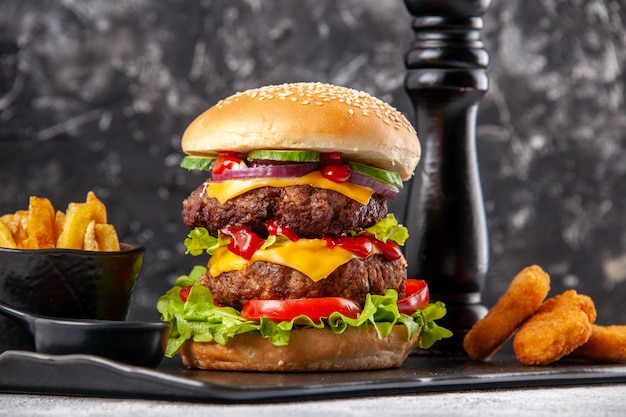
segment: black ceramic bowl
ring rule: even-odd
[[[51,317],[64,318],[122,320],[126,318],[132,295],[143,261],[144,247],[121,244],[121,250],[117,252],[105,252],[59,249],[24,250],[0,248],[0,299],[5,302],[27,312]],[[34,346],[32,337],[21,324],[5,317],[0,317],[0,352],[11,349],[33,350]]]

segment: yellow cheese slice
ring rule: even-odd
[[[299,271],[306,275],[316,282],[328,276],[336,269],[356,256],[352,253],[340,247],[329,248],[325,240],[321,239],[300,239],[294,242],[290,241],[279,242],[263,250],[257,250],[249,261],[231,252],[225,247],[218,248],[213,254],[208,263],[210,274],[215,277],[224,272],[243,269],[247,265],[257,261],[264,261],[282,265]]]
[[[373,191],[369,188],[357,185],[349,182],[341,183],[337,183],[329,180],[322,176],[318,170],[301,177],[297,177],[283,178],[281,177],[227,180],[219,182],[208,182],[206,186],[207,195],[212,198],[216,198],[222,205],[230,199],[236,197],[250,190],[266,186],[277,187],[284,187],[298,185],[311,185],[315,187],[337,191],[358,202],[364,205],[368,203]]]

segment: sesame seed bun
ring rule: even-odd
[[[420,158],[421,152],[419,141],[415,130],[404,116],[388,104],[361,91],[319,83],[297,83],[262,87],[238,93],[223,100],[200,115],[187,127],[182,139],[183,151],[191,155],[212,155],[219,151],[229,150],[243,152],[258,149],[302,149],[326,152],[339,151],[347,159],[396,172],[405,181],[410,178]]]

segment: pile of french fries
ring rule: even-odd
[[[107,211],[103,202],[97,197],[93,191],[89,191],[85,202],[81,203],[71,202],[65,212],[55,209],[49,199],[34,196],[30,197],[28,210],[19,210],[14,213],[6,214],[0,217],[0,247],[24,249],[43,249],[58,248],[97,251],[119,251],[120,247],[117,233],[113,225],[107,223]]]

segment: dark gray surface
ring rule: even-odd
[[[91,416],[149,415],[153,417],[178,417],[233,416],[247,417],[252,415],[260,417],[292,416],[317,417],[321,415],[338,416],[417,416],[478,416],[483,417],[496,416],[529,417],[555,416],[584,417],[595,415],[622,417],[626,406],[623,386],[591,386],[590,387],[484,391],[461,393],[428,394],[413,396],[398,396],[277,404],[224,405],[109,399],[18,395],[0,395],[0,415],[13,417],[64,416],[86,417]]]
[[[8,351],[0,354],[0,392],[22,394],[53,394],[110,398],[143,399],[234,404],[325,400],[405,394],[445,393],[484,390],[539,387],[548,388],[560,386],[590,386],[604,384],[626,384],[626,366],[616,364],[596,364],[584,362],[564,361],[548,366],[522,366],[511,354],[495,358],[487,362],[478,362],[463,358],[410,356],[400,368],[380,370],[343,372],[274,373],[185,370],[177,360],[166,360],[155,370],[127,365],[90,355],[50,355],[28,352]]]
[[[265,84],[304,80],[329,82],[366,90],[410,114],[410,104],[403,88],[404,68],[403,57],[412,38],[409,14],[400,0],[222,1],[114,1],[44,2],[33,0],[2,0],[0,8],[0,214],[26,207],[29,195],[47,196],[59,207],[83,198],[91,188],[109,205],[110,217],[124,240],[147,246],[146,258],[130,317],[154,319],[156,298],[170,286],[176,276],[201,260],[183,256],[182,240],[187,232],[180,219],[181,201],[203,178],[176,167],[181,157],[179,139],[186,125],[202,110],[236,91]],[[601,323],[626,323],[626,310],[620,307],[626,299],[626,186],[626,114],[624,106],[626,42],[624,20],[626,5],[621,1],[523,1],[493,2],[486,15],[482,36],[491,55],[490,87],[478,114],[478,151],[490,234],[490,269],[484,294],[485,304],[491,305],[517,271],[528,264],[539,263],[553,276],[553,294],[572,287],[595,298]]]

